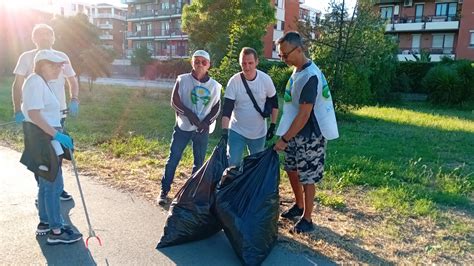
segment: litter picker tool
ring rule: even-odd
[[[86,240],[86,248],[88,248],[88,242],[90,238],[95,238],[97,239],[100,246],[102,246],[102,244],[101,239],[97,236],[92,228],[91,224],[86,205],[83,193],[80,182],[76,165],[76,162],[73,153],[71,149],[69,149],[69,152],[71,156],[71,161],[73,165],[73,168],[78,186],[82,202],[84,209],[89,231],[89,236]]]

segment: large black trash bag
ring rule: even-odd
[[[279,192],[278,186],[279,182],[279,157],[272,147],[259,153],[251,155],[245,158],[240,169],[235,167],[227,168],[216,190],[216,213],[223,226],[225,232],[239,258],[240,258],[244,265],[260,265],[270,252],[276,242],[278,232]]]
[[[222,226],[214,213],[210,213],[215,202],[215,189],[222,176],[222,174],[228,165],[228,160],[226,156],[226,141],[221,139],[219,143],[215,148],[211,156],[199,170],[194,174],[190,178],[178,192],[171,204],[168,217],[165,225],[163,235],[156,248],[161,248],[206,238],[221,230]]]

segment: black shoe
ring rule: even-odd
[[[67,228],[62,228],[60,234],[55,234],[52,230],[50,231],[47,239],[47,243],[50,245],[63,244],[70,244],[78,241],[82,239],[82,234],[78,233],[76,233],[72,230]]]
[[[281,214],[281,217],[289,219],[296,217],[299,217],[303,215],[304,211],[304,209],[297,206],[297,204],[294,204],[292,207],[285,211]]]
[[[72,198],[72,196],[65,191],[63,189],[63,191],[60,196],[60,200],[65,201],[71,200]]]
[[[305,233],[310,232],[314,230],[314,226],[312,222],[311,221],[307,221],[305,218],[301,218],[290,232],[295,233]]]
[[[162,206],[167,204],[168,202],[167,196],[168,192],[162,191],[161,192],[161,193],[159,197],[157,199],[157,203]]]
[[[36,235],[40,236],[45,235],[50,232],[49,224],[44,222],[40,222],[37,227],[36,234]]]

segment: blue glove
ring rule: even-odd
[[[79,111],[79,101],[77,99],[73,98],[74,99],[71,99],[69,106],[69,114],[71,114],[71,116],[76,117],[78,115]]]
[[[25,119],[25,118],[22,112],[20,111],[18,112],[16,112],[15,115],[15,121],[17,124],[21,124]]]
[[[56,140],[65,147],[69,149],[73,149],[74,147],[71,137],[69,137],[69,136],[59,132],[60,131],[57,131],[54,137],[54,140]]]

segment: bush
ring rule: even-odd
[[[397,77],[392,85],[392,89],[395,91],[409,92],[422,93],[427,93],[421,83],[422,79],[425,77],[429,70],[438,64],[433,62],[418,62],[411,61],[407,62],[399,62],[396,71],[396,77]],[[401,80],[402,77],[409,80]],[[409,84],[409,87],[405,86]],[[402,88],[404,90],[398,90]]]
[[[448,65],[438,65],[430,70],[422,80],[422,85],[425,91],[429,91],[428,99],[432,102],[438,104],[458,104],[463,101],[462,82],[461,78],[457,74],[457,70]]]
[[[191,64],[189,59],[170,59],[172,60],[162,61],[155,61],[153,64],[156,68],[157,73],[159,77],[166,78],[174,78],[178,75],[191,72],[192,68]]]
[[[268,74],[271,78],[274,84],[278,94],[283,95],[286,87],[286,85],[292,73],[292,68],[286,67],[279,67],[275,65],[271,67],[271,68],[268,72]]]
[[[272,61],[262,58],[259,59],[258,69],[268,74],[270,70],[274,67],[280,68],[284,68],[288,66],[283,62],[279,61]]]
[[[227,83],[232,76],[237,73],[241,70],[237,61],[235,58],[231,59],[229,57],[225,56],[222,60],[218,68],[212,68],[209,72],[211,77],[212,77],[216,80],[223,86],[223,90],[225,90]]]
[[[412,88],[412,82],[411,78],[404,72],[399,75],[396,76],[394,80],[392,85],[392,89],[397,92],[411,92]]]

